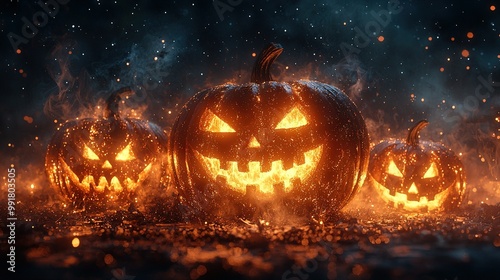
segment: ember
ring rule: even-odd
[[[329,224],[288,225],[278,226],[251,223],[244,221],[221,224],[189,225],[182,223],[144,222],[144,217],[125,213],[104,217],[100,220],[86,220],[76,214],[61,214],[65,219],[43,224],[25,224],[19,243],[26,252],[26,256],[22,263],[22,276],[32,278],[42,275],[49,278],[56,278],[63,274],[68,278],[84,277],[88,279],[111,279],[118,269],[126,269],[127,275],[150,279],[211,279],[215,278],[260,279],[293,279],[297,277],[304,279],[343,279],[353,277],[357,279],[422,279],[494,279],[500,271],[498,264],[500,260],[500,206],[469,207],[447,214],[430,215],[420,214],[405,215],[395,214],[377,215],[348,211]]]

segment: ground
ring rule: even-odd
[[[481,205],[464,207],[451,213],[411,214],[394,212],[381,215],[351,210],[342,212],[335,220],[325,224],[314,222],[297,225],[271,225],[263,221],[255,223],[245,220],[236,220],[218,224],[196,224],[184,222],[165,222],[145,216],[138,212],[118,212],[110,215],[58,214],[48,211],[36,222],[23,222],[17,228],[18,257],[15,276],[28,279],[303,279],[498,279],[500,272],[500,205]]]

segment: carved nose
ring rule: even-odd
[[[252,136],[249,142],[248,147],[249,148],[257,148],[261,146],[259,142],[258,141],[255,136]]]
[[[411,194],[418,194],[418,190],[414,182],[413,182],[408,190],[408,193]]]
[[[103,169],[111,169],[112,167],[112,166],[108,160],[106,160],[102,166]]]

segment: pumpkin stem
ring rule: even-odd
[[[430,123],[426,120],[422,120],[419,122],[413,127],[410,130],[406,141],[408,145],[415,146],[417,146],[419,143],[419,136],[420,130],[427,126]]]
[[[129,87],[124,87],[117,90],[110,95],[106,101],[106,107],[104,111],[104,118],[108,119],[109,118],[119,119],[120,118],[119,111],[119,103],[122,99],[120,94],[127,92],[132,92],[132,89]]]
[[[254,65],[251,77],[251,82],[256,83],[262,83],[266,81],[271,81],[273,80],[270,73],[270,68],[275,59],[282,53],[283,47],[279,44],[275,43],[271,43],[265,48],[261,52],[258,56],[256,61]]]

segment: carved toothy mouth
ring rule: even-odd
[[[293,166],[289,168],[285,168],[282,160],[272,161],[269,171],[263,171],[261,162],[257,161],[252,161],[242,164],[248,164],[248,168],[244,167],[249,172],[240,171],[242,163],[234,161],[229,161],[225,163],[226,168],[222,168],[220,159],[207,157],[196,151],[195,153],[198,159],[212,179],[221,183],[226,184],[238,192],[245,193],[251,190],[256,190],[267,194],[274,193],[282,189],[286,192],[290,191],[293,186],[297,182],[305,182],[314,171],[321,157],[323,149],[323,145],[320,146],[303,153],[303,158],[294,161]]]
[[[400,207],[406,210],[413,211],[423,210],[432,211],[441,208],[443,204],[446,200],[451,192],[452,186],[443,191],[436,194],[432,200],[422,195],[417,202],[417,200],[408,200],[407,194],[396,192],[392,195],[390,194],[390,190],[386,188],[374,179],[372,178],[377,191],[381,197],[384,201],[389,203],[393,203],[394,207]],[[458,188],[458,183],[456,183]]]
[[[73,185],[75,185],[81,190],[86,193],[88,193],[92,190],[96,192],[101,193],[106,190],[117,193],[123,192],[125,190],[132,191],[136,189],[149,175],[151,171],[152,167],[152,163],[150,163],[139,173],[137,181],[127,177],[121,183],[117,176],[113,176],[109,179],[105,176],[100,176],[86,175],[81,178],[78,177],[63,159],[60,159],[61,165],[65,174],[66,185],[69,185],[68,179]]]

